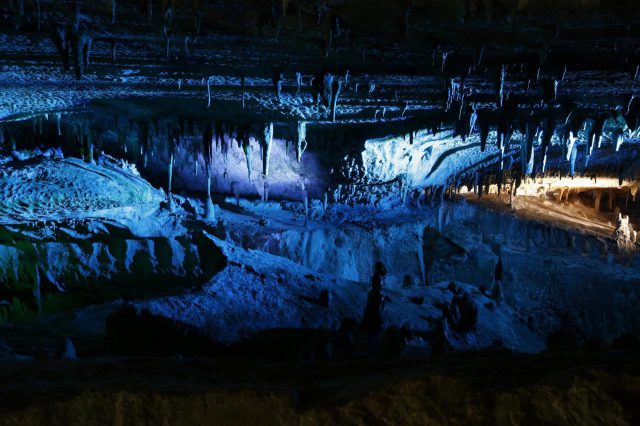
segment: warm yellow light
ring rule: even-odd
[[[634,197],[640,186],[640,182],[636,181],[623,181],[621,185],[617,178],[603,177],[599,177],[595,179],[587,177],[562,177],[545,177],[536,179],[528,178],[522,181],[515,191],[515,196],[537,196],[552,192],[573,189],[587,190],[596,189],[617,189],[628,188]],[[489,194],[498,194],[498,187],[496,183],[489,186]],[[460,194],[467,194],[473,192],[473,187],[469,190],[463,186],[460,190]],[[503,192],[510,192],[510,181],[503,188]],[[486,191],[486,186],[483,186],[483,190]]]

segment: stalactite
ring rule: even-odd
[[[213,127],[212,123],[205,123],[203,127],[203,134],[202,138],[204,159],[206,175],[206,191],[207,195],[205,213],[205,218],[211,221],[215,220],[215,207],[214,207],[211,195],[211,172],[213,160],[213,148],[214,142]]]
[[[150,124],[148,121],[144,121],[139,123],[138,127],[139,133],[139,141],[141,145],[141,151],[143,155],[143,167],[147,168],[148,154],[149,148],[150,128]]]
[[[602,143],[603,133],[604,127],[606,120],[604,116],[599,116],[594,120],[592,142],[592,147],[596,148],[600,148]]]
[[[527,121],[526,125],[526,129],[525,136],[521,141],[521,156],[522,168],[523,172],[529,175],[533,173],[534,161],[534,141],[537,129],[537,124],[531,116]]]
[[[168,142],[169,150],[169,156],[168,171],[167,200],[169,211],[173,212],[174,208],[172,194],[173,168],[174,164],[175,150],[175,141],[172,135],[171,127],[169,126],[168,132],[169,136],[169,144]]]
[[[215,124],[215,144],[217,149],[222,149],[220,150],[224,151],[223,145],[225,136],[224,128],[224,124],[221,120],[217,120]]]
[[[613,190],[609,190],[608,193],[608,207],[610,211],[612,211],[614,210],[615,200],[615,194]]]
[[[504,160],[505,148],[506,144],[502,142],[500,143],[499,144],[499,171],[502,172],[505,168]],[[498,138],[502,138],[505,136],[503,135],[499,135]]]
[[[146,0],[146,13],[147,23],[150,24],[152,20],[153,16],[153,0]]]
[[[280,96],[282,91],[282,86],[284,78],[283,70],[279,67],[275,67],[272,73],[272,81],[274,89],[275,94],[277,99],[280,100]]]
[[[445,73],[444,72],[449,54],[451,53],[447,51],[443,51],[441,55],[441,72]]]
[[[269,167],[273,136],[273,123],[268,123],[264,125],[263,132],[263,146],[262,150],[263,156],[263,173],[265,177],[265,181],[269,173]]]
[[[111,19],[111,23],[114,24],[116,23],[116,12],[117,4],[116,0],[108,0],[108,1],[110,5]]]
[[[297,134],[296,155],[298,163],[300,163],[302,155],[306,149],[308,144],[306,140],[306,122],[302,121],[298,122],[297,129]]]
[[[543,124],[542,133],[542,143],[541,141],[542,149],[542,172],[544,173],[546,168],[547,156],[549,147],[550,147],[555,125],[555,120],[552,118],[546,118]]]
[[[248,177],[249,181],[251,181],[251,175],[252,163],[251,158],[252,148],[250,144],[250,138],[248,134],[249,133],[245,133],[242,138],[242,148],[245,155],[246,160]]]
[[[473,111],[470,117],[469,122],[469,128],[468,135],[470,136],[473,134],[476,124],[478,117],[477,109],[473,108]]]
[[[87,69],[90,67],[91,63],[91,53],[93,41],[93,37],[87,35],[85,43],[83,47],[84,51],[84,57],[85,65]]]
[[[241,87],[242,97],[242,107],[244,110],[245,106],[245,95],[246,91],[245,88],[246,79],[244,74],[240,76]]]
[[[624,140],[622,132],[617,135],[617,137],[615,140],[615,151],[618,152]]]
[[[303,203],[305,219],[305,226],[309,217],[309,194],[307,188],[306,190],[306,185],[303,178],[302,180],[301,187]]]
[[[505,93],[505,85],[507,74],[507,70],[506,65],[502,64],[500,74],[499,80],[498,101],[498,107],[502,107],[504,103]]]
[[[325,57],[328,58],[332,47],[333,39],[333,29],[329,28],[327,33],[325,37],[326,37],[325,45],[326,45],[325,53]]]
[[[474,183],[473,190],[476,194],[479,192],[478,189],[480,177],[479,173],[476,171],[474,174]]]
[[[117,42],[114,40],[112,40],[111,43],[111,51],[112,63],[115,64],[117,55],[116,48],[117,50]]]
[[[323,197],[323,201],[322,206],[323,204],[323,215],[326,215],[328,207],[328,196],[327,192],[324,192]]]
[[[166,60],[169,61],[170,59],[170,48],[171,32],[167,26],[163,26],[163,35],[165,39],[165,46]]]
[[[41,29],[41,0],[35,0],[36,10],[37,26],[37,30],[40,31]]]
[[[343,84],[342,80],[338,79],[333,81],[332,100],[331,109],[332,121],[335,122],[336,120],[336,114],[338,99],[342,89],[342,84]],[[384,117],[384,112],[383,115]]]
[[[18,0],[18,10],[17,19],[15,23],[15,29],[19,29],[22,24],[23,24],[24,12],[24,0]]]
[[[602,191],[598,190],[596,190],[594,196],[594,208],[596,212],[600,212],[601,208]]]
[[[460,100],[462,92],[461,87],[461,83],[456,81],[455,79],[451,79],[447,80],[447,89],[447,96],[446,111],[450,110],[452,105],[454,101]]]
[[[577,156],[577,145],[573,144],[572,144],[569,152],[570,170],[570,176],[573,178],[575,175],[575,164]]]
[[[62,60],[63,66],[63,70],[68,73],[70,70],[69,52],[70,48],[70,39],[65,28],[61,25],[57,25],[52,32],[51,35],[53,42]]]
[[[486,145],[490,130],[488,118],[485,114],[482,114],[478,122],[480,131],[480,135],[481,147],[480,145],[481,152],[484,152],[486,148]]]
[[[89,128],[86,133],[87,149],[87,156],[86,161],[91,164],[95,164],[94,155],[94,143],[95,135],[93,130]]]
[[[265,177],[263,184],[263,191],[262,198],[264,202],[268,202],[269,198],[269,184],[267,179]]]
[[[210,108],[211,106],[211,84],[213,80],[213,77],[209,77],[207,80],[207,91],[208,101],[207,108]]]
[[[185,36],[184,43],[184,53],[186,57],[190,56],[189,44],[191,40],[191,36]]]
[[[236,204],[238,207],[240,204],[240,191],[239,182],[235,181],[231,181],[230,184],[231,191],[233,194],[235,198]]]
[[[632,133],[636,132],[640,125],[640,96],[633,95],[628,103],[627,109],[623,116],[625,122]]]

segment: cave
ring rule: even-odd
[[[640,12],[636,0],[143,0],[10,0],[0,5],[0,425],[388,424],[639,424],[640,363]]]

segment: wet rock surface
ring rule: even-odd
[[[0,357],[0,424],[92,424],[298,423],[509,424],[637,424],[637,349],[640,332],[640,263],[635,230],[640,227],[639,177],[640,163],[640,21],[633,1],[364,1],[66,1],[8,1],[0,5]]]

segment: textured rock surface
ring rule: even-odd
[[[64,425],[76,422],[87,425],[119,422],[124,425],[153,424],[165,421],[176,425],[205,423],[262,424],[366,424],[374,421],[380,424],[492,424],[501,425],[537,423],[544,424],[634,424],[639,414],[635,401],[640,385],[636,363],[631,357],[636,354],[586,356],[582,354],[548,355],[526,358],[500,353],[491,353],[432,359],[426,362],[368,361],[332,363],[303,370],[289,364],[261,364],[244,360],[230,361],[158,359],[129,359],[63,362],[59,361],[38,365],[23,363],[10,370],[4,368],[0,378],[8,396],[3,397],[0,424]],[[37,382],[15,381],[24,377],[38,377]],[[602,363],[617,367],[602,370]]]

